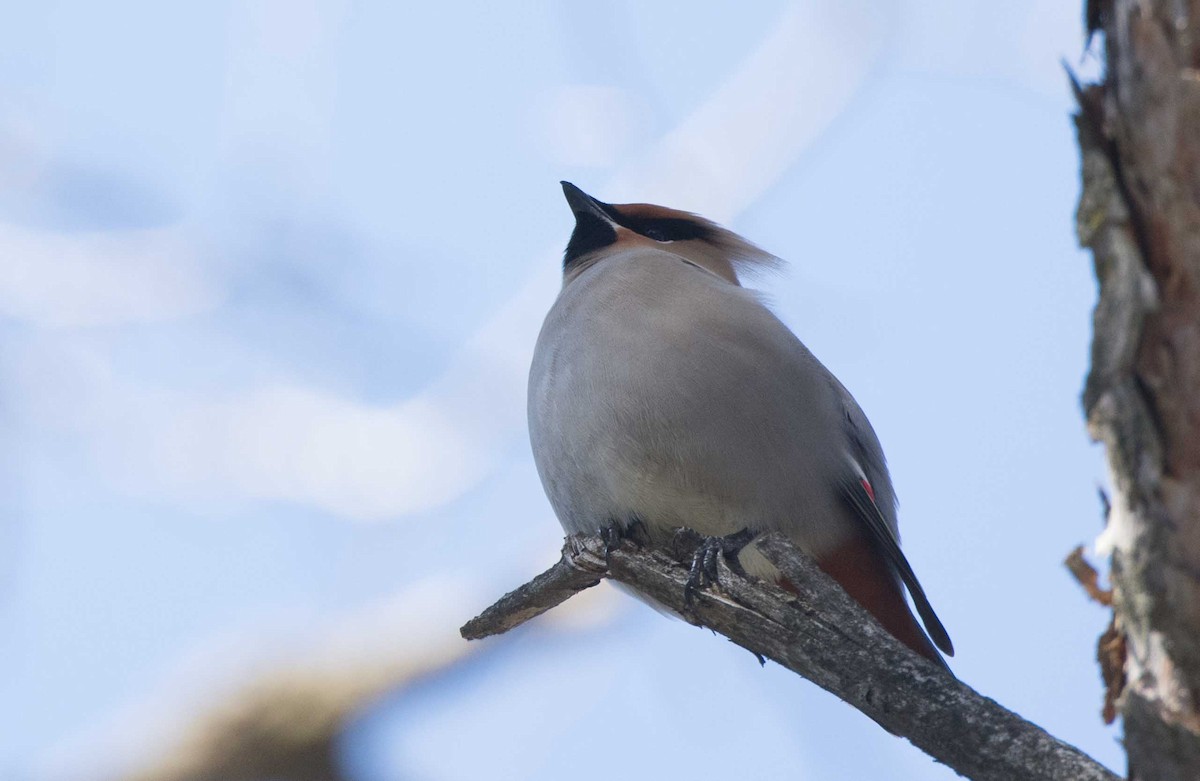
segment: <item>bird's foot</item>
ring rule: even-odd
[[[748,577],[738,559],[738,554],[756,535],[747,528],[738,532],[724,536],[709,536],[703,538],[693,555],[688,579],[685,585],[685,604],[691,607],[697,592],[719,582],[719,573],[718,564],[720,557],[724,558],[730,570],[742,577]]]
[[[624,542],[629,541],[639,548],[647,547],[650,542],[649,531],[646,523],[636,516],[625,523],[612,519],[599,528],[598,533],[605,546],[606,555],[610,554]]]

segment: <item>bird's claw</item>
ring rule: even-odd
[[[685,604],[690,608],[693,604],[697,592],[719,582],[719,560],[723,556],[730,570],[742,577],[748,577],[738,559],[738,554],[756,536],[748,528],[726,536],[709,536],[703,538],[693,555],[688,577],[684,590]]]
[[[648,547],[650,540],[648,527],[640,518],[634,517],[625,523],[612,519],[599,528],[598,533],[605,546],[605,552],[606,556],[610,554],[624,542],[629,541],[639,548]]]

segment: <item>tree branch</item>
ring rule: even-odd
[[[769,584],[739,577],[721,560],[719,586],[698,592],[689,607],[683,593],[689,574],[683,549],[694,550],[695,534],[685,530],[674,555],[626,542],[608,552],[600,537],[568,537],[561,560],[546,572],[506,596],[460,630],[467,640],[505,632],[606,577],[631,587],[697,625],[706,626],[762,658],[769,658],[820,686],[963,775],[979,781],[1023,779],[1117,780],[1117,776],[1078,750],[980,694],[899,643],[810,560],[776,532],[758,539],[756,546],[798,589],[794,595]]]
[[[585,544],[594,539],[571,536],[565,540],[561,559],[552,567],[523,586],[507,594],[477,617],[465,624],[460,631],[465,640],[473,640],[504,633],[546,612],[577,593],[598,584],[606,574],[608,567],[604,553],[603,543],[598,551],[591,545]]]

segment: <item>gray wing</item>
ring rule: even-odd
[[[846,416],[846,427],[853,456],[863,469],[871,489],[864,485],[856,475],[848,474],[842,480],[839,490],[860,520],[872,541],[894,567],[910,594],[927,632],[939,649],[950,657],[954,655],[953,645],[947,632],[935,613],[916,576],[899,545],[895,517],[895,500],[882,449],[874,432],[861,409],[843,386],[842,390]],[[881,507],[881,503],[886,507],[887,517]]]

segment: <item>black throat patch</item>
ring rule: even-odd
[[[565,251],[563,261],[564,269],[569,268],[581,258],[586,255],[616,242],[617,234],[611,224],[597,215],[589,213],[576,214],[577,222]]]

